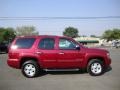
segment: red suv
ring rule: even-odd
[[[83,69],[87,70],[88,73],[93,76],[97,76],[103,74],[103,73],[108,66],[110,66],[111,62],[110,56],[108,51],[107,50],[88,48],[83,46],[71,38],[67,37],[58,36],[40,35],[42,36],[23,36],[15,38],[15,40],[14,40],[9,48],[8,58],[7,62],[9,66],[22,70],[23,75],[29,78],[31,78],[37,76],[39,73],[39,71],[44,70],[48,71],[49,70],[53,71],[56,70],[76,70]]]

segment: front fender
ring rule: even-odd
[[[85,60],[83,61],[82,68],[87,68],[87,66],[90,60],[93,59],[97,59],[95,58],[100,59],[104,61],[104,56],[101,55],[96,53],[87,53],[85,56]]]

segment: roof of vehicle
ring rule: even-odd
[[[65,38],[63,37],[68,38],[69,38],[71,37],[63,36],[51,35],[34,35],[30,36],[19,36],[16,38],[26,38],[26,37],[30,38],[34,38],[47,37],[54,37]]]

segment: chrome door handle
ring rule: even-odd
[[[42,54],[42,52],[37,51],[36,54]]]
[[[65,53],[61,52],[59,54],[61,55]]]

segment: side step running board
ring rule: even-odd
[[[81,69],[43,69],[46,71],[79,71]]]

